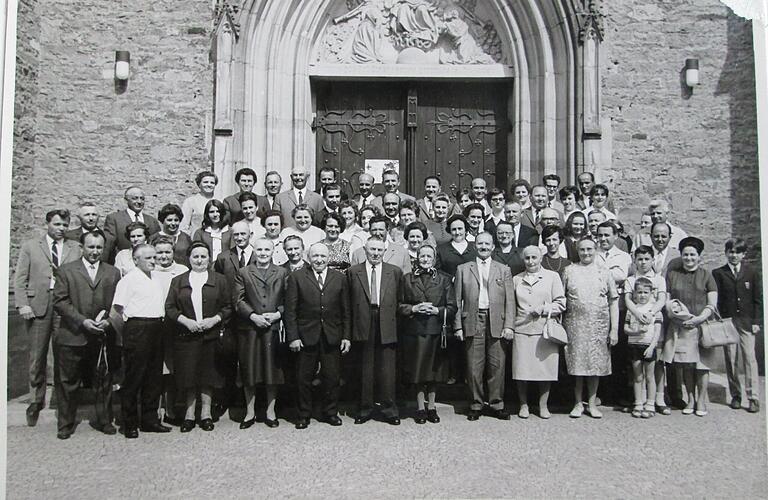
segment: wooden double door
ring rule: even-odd
[[[401,179],[401,190],[419,197],[423,196],[423,179],[432,174],[441,179],[444,190],[452,194],[463,188],[469,188],[473,177],[484,177],[489,186],[507,187],[508,167],[507,163],[509,126],[507,105],[511,81],[478,82],[351,82],[323,81],[315,83],[316,117],[313,124],[316,134],[316,170],[330,166],[338,171],[344,191],[352,196],[357,190],[357,178],[365,169],[366,160],[398,160]]]

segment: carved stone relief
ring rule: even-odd
[[[495,64],[502,60],[501,41],[492,23],[478,18],[475,14],[477,0],[347,0],[348,12],[334,19],[324,35],[317,61],[321,63],[340,64]]]

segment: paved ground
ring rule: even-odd
[[[55,425],[48,419],[34,428],[15,426],[8,429],[7,498],[90,498],[327,497],[353,498],[434,497],[619,498],[661,496],[666,497],[751,498],[768,496],[765,413],[755,415],[711,403],[708,417],[683,416],[680,412],[643,421],[605,407],[605,417],[600,421],[585,417],[574,421],[561,412],[547,422],[533,416],[526,422],[515,417],[508,423],[485,417],[470,423],[450,405],[439,406],[443,423],[419,425],[407,419],[397,428],[378,422],[356,425],[346,416],[340,429],[313,421],[308,430],[298,431],[284,419],[276,430],[260,424],[241,432],[236,423],[224,418],[210,434],[197,429],[189,434],[142,435],[138,440],[127,441],[121,435],[103,436],[82,423],[73,437],[63,442],[56,439]]]

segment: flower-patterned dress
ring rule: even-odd
[[[609,342],[610,328],[610,302],[619,298],[614,281],[608,270],[593,263],[589,265],[570,265],[563,270],[563,278],[567,307],[564,317],[563,325],[568,334],[569,342],[565,347],[565,357],[568,373],[577,376],[605,376],[611,374],[611,362]]]

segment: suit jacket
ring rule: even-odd
[[[468,242],[465,252],[461,254],[451,245],[451,241],[439,245],[436,249],[437,253],[436,258],[435,267],[451,276],[455,275],[458,266],[475,258],[477,253],[473,242]]]
[[[326,214],[330,213],[329,212],[324,206],[320,211],[316,212],[313,216],[313,220],[312,225],[317,226],[315,227],[321,228],[321,223]],[[338,213],[338,211],[334,213]]]
[[[656,269],[656,266],[654,264],[654,271],[663,277],[666,276],[668,269],[669,271],[670,266],[674,267],[682,264],[680,260],[680,254],[678,249],[668,246],[666,257],[663,264],[661,269]],[[654,253],[658,252],[655,247],[653,247]],[[634,265],[631,267],[634,268]]]
[[[265,279],[260,276],[254,264],[239,269],[235,277],[234,294],[237,314],[240,319],[235,325],[242,331],[253,331],[262,332],[267,330],[257,328],[249,318],[252,313],[260,314],[278,311],[283,315],[284,311],[285,284],[288,273],[283,267],[272,264],[267,268]],[[270,331],[277,331],[280,326],[280,321],[271,324]]]
[[[508,267],[491,259],[490,264],[488,284],[490,333],[493,338],[500,338],[503,327],[514,329],[516,309],[512,276]],[[476,330],[476,323],[479,307],[480,276],[476,260],[458,266],[454,283],[458,309],[454,323],[454,330],[462,329],[464,334],[465,338],[474,337]]]
[[[35,316],[40,317],[44,316],[48,307],[50,283],[54,270],[46,237],[44,235],[24,241],[19,252],[14,277],[14,298],[16,308],[31,306]],[[79,243],[64,239],[62,253],[59,257],[59,264],[63,265],[81,258],[81,248]]]
[[[299,204],[292,188],[290,190],[282,192],[276,195],[273,209],[281,211],[284,222],[284,227],[296,227],[292,217],[292,210]],[[324,209],[325,205],[322,197],[311,190],[307,189],[306,194],[303,201],[312,211],[313,216],[317,213]]]
[[[221,274],[226,278],[227,288],[232,294],[232,303],[235,308],[237,303],[236,290],[236,277],[240,269],[237,248],[231,248],[220,253],[214,263],[213,267],[214,271]],[[243,320],[235,313],[229,323],[236,329]],[[252,252],[250,258],[246,264],[247,265],[255,262],[255,252]]]
[[[119,271],[111,265],[104,263],[100,263],[93,282],[81,258],[77,260],[64,264],[56,270],[56,282],[52,298],[56,312],[61,316],[61,324],[54,334],[54,340],[58,345],[77,346],[83,346],[95,337],[83,328],[83,322],[87,319],[94,319],[102,310],[109,314],[117,284],[121,277]]]
[[[186,233],[179,231],[176,236],[174,246],[174,255],[173,260],[177,263],[188,266],[187,250],[192,245],[192,238]],[[154,245],[155,241],[163,236],[158,232],[152,235],[148,240],[150,244]]]
[[[381,213],[384,213],[383,202],[383,193],[374,199],[369,205],[376,207]],[[399,197],[401,202],[408,200],[416,202],[416,198],[408,194],[402,192],[398,192]]]
[[[106,238],[103,260],[114,264],[114,259],[118,251],[131,248],[130,242],[125,235],[125,229],[132,221],[125,209],[121,209],[106,216],[103,228]],[[161,227],[157,220],[149,214],[142,212],[144,222],[147,226],[149,230],[149,236],[160,231]]]
[[[227,196],[223,201],[229,212],[230,216],[230,225],[244,218],[243,217],[242,211],[239,200],[240,192]],[[264,213],[270,209],[269,203],[266,197],[267,196],[257,195],[257,216],[259,217]]]
[[[512,276],[514,276],[525,271],[525,264],[522,255],[522,248],[513,246],[512,247],[509,253],[503,253],[498,245],[494,250],[491,257],[495,261],[499,262],[509,267]]]
[[[389,242],[385,251],[382,260],[385,263],[398,267],[403,273],[407,273],[411,272],[411,261],[407,250],[406,250],[401,246],[391,242]],[[364,248],[360,248],[355,251],[351,257],[351,264],[353,265],[365,263],[367,259]]]
[[[755,269],[742,262],[737,276],[735,276],[727,264],[712,271],[718,290],[718,309],[723,318],[732,318],[739,321],[744,325],[760,324],[762,319],[762,284],[761,277]]]
[[[533,229],[540,233],[541,224],[535,224],[535,209],[531,206],[522,211],[520,217],[520,221],[522,225]],[[563,216],[562,212],[556,210],[558,214],[559,225],[561,228],[564,224]]]
[[[70,240],[75,241],[79,243],[80,242],[80,238],[83,233],[81,226],[76,228],[70,229],[66,231],[64,237],[66,240]]]
[[[402,283],[402,271],[397,267],[383,262],[381,270],[379,305],[379,311],[381,338],[381,344],[391,344],[397,342],[397,318],[398,300],[401,295],[400,290]],[[367,341],[371,335],[370,298],[370,288],[365,263],[352,266],[347,271],[347,277],[351,301],[353,341]]]
[[[519,248],[524,248],[530,245],[539,246],[539,234],[535,227],[531,227],[524,225],[521,222],[520,227],[519,234],[516,241],[513,243]]]
[[[404,275],[398,307],[398,312],[404,319],[401,330],[404,335],[441,335],[443,322],[445,317],[447,328],[451,333],[455,313],[457,309],[454,289],[452,283],[452,277],[439,271],[434,276],[430,276],[424,284],[422,278],[411,273]],[[413,314],[413,306],[423,302],[429,302],[439,310],[438,315]]]
[[[212,328],[198,335],[206,335],[216,331],[220,331],[227,322],[232,314],[233,310],[230,291],[228,290],[225,276],[209,270],[207,280],[202,289],[202,296],[203,318],[213,317],[218,314],[222,321]],[[195,314],[191,296],[192,290],[189,278],[192,271],[188,271],[173,278],[166,300],[165,306],[166,318],[172,321],[177,333],[181,335],[191,335],[185,327],[178,323],[179,316],[183,314],[186,318],[195,319]]]
[[[421,198],[417,200],[417,204],[420,209],[419,219],[426,224],[429,220],[430,221],[434,220],[429,216],[429,210],[426,205],[425,198]],[[447,218],[453,215],[462,213],[460,205],[456,203],[451,203],[448,210]]]
[[[351,333],[351,315],[348,283],[343,273],[328,268],[323,288],[321,289],[311,265],[306,266],[290,274],[287,279],[284,322],[286,331],[286,341],[289,343],[299,338],[305,346],[315,346],[320,340],[322,334],[331,346],[338,346],[342,340],[349,340]]]

